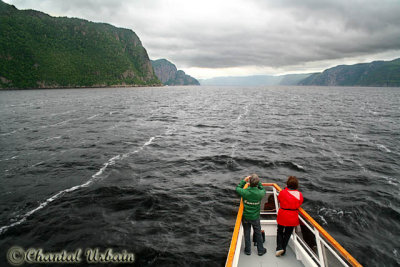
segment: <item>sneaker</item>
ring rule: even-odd
[[[258,255],[260,256],[263,256],[267,251],[267,250],[265,247],[264,250],[260,253],[259,251]]]
[[[246,255],[251,255],[251,252],[244,251]]]
[[[275,257],[279,257],[283,255],[285,251],[282,249],[278,250],[277,250],[275,255],[277,256]]]

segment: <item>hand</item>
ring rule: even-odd
[[[249,182],[250,176],[249,176],[244,179],[246,182]]]

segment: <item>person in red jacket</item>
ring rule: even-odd
[[[277,220],[278,227],[277,228],[277,242],[276,255],[277,257],[281,256],[285,254],[287,245],[289,241],[291,235],[295,226],[299,225],[298,209],[303,202],[303,198],[302,193],[298,191],[298,179],[294,176],[289,176],[287,182],[287,187],[279,193],[278,198],[279,204],[280,202],[280,207],[278,211]]]

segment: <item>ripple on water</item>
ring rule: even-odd
[[[42,247],[51,250],[85,247],[128,249],[135,252],[138,266],[183,265],[219,266],[224,264],[230,242],[239,201],[234,189],[241,178],[256,171],[264,181],[276,182],[282,187],[288,175],[298,175],[305,198],[304,208],[365,266],[395,266],[399,264],[398,248],[392,234],[400,231],[399,154],[396,148],[400,146],[396,133],[400,132],[398,102],[400,91],[388,88],[324,88],[288,87],[246,88],[170,87],[166,88],[141,88],[16,91],[1,92],[0,118],[7,123],[0,130],[0,171],[3,175],[0,208],[1,233],[0,250],[5,251],[13,245]]]

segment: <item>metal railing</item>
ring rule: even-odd
[[[292,236],[292,240],[300,246],[311,258],[316,265],[322,267],[351,266],[361,267],[362,265],[353,257],[331,236],[305,211],[301,208],[299,208],[299,212],[300,226],[297,227]],[[234,259],[239,233],[241,220],[243,213],[243,201],[241,200],[233,234],[230,248],[227,259],[226,266],[231,267]],[[260,215],[276,215],[279,209],[279,203],[277,197],[278,193],[282,190],[277,184],[267,183],[263,183],[263,187],[272,187],[272,191],[267,191],[267,193],[274,195],[275,207],[275,211],[268,212],[264,211],[261,211]]]

